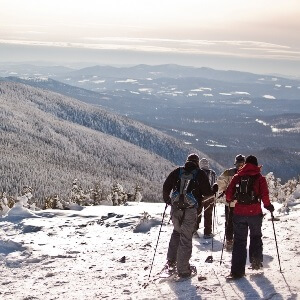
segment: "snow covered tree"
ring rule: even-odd
[[[4,215],[9,211],[10,207],[8,205],[8,200],[5,192],[3,192],[2,194],[1,192],[0,199],[0,215]]]
[[[108,200],[111,200],[114,206],[121,205],[126,203],[128,199],[128,197],[127,193],[125,193],[122,185],[118,183],[114,184],[111,190],[111,192],[108,196]]]
[[[141,201],[143,197],[142,198],[141,191],[142,191],[141,187],[137,184],[135,187],[134,191],[134,195],[133,198],[135,202],[139,202]]]

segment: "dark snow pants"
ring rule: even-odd
[[[234,242],[233,246],[232,259],[231,272],[236,275],[244,275],[247,256],[247,245],[248,227],[250,232],[249,258],[250,262],[254,261],[261,262],[263,261],[263,248],[261,226],[262,228],[262,215],[248,216],[242,216],[234,214],[233,218],[234,232]]]
[[[171,261],[177,262],[177,267],[178,273],[188,273],[190,270],[189,260],[190,260],[192,253],[192,241],[193,235],[197,220],[197,208],[189,208],[182,210],[172,207],[171,212],[172,218],[172,222],[174,227],[169,244],[167,259]]]
[[[225,230],[226,240],[233,240],[233,231],[234,233],[233,224],[233,215],[234,207],[230,207],[227,205],[225,205]]]

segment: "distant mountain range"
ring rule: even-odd
[[[139,65],[134,67],[119,68],[106,66],[96,66],[77,70],[58,68],[56,73],[46,68],[37,76],[29,72],[23,72],[21,66],[16,67],[14,76],[3,79],[19,82],[57,92],[129,117],[159,130],[181,140],[183,144],[189,145],[208,155],[225,167],[231,166],[235,155],[239,153],[248,154],[257,154],[264,167],[264,172],[274,171],[275,175],[285,180],[300,174],[299,152],[300,114],[300,81],[290,79],[277,76],[263,75],[234,71],[222,71],[205,68],[197,68],[174,65],[163,65],[157,66]],[[8,70],[1,69],[0,75],[9,76]],[[179,160],[170,160],[174,162]]]
[[[100,182],[107,188],[115,182],[119,182],[129,189],[133,189],[136,184],[142,187],[145,199],[149,201],[161,201],[161,190],[163,181],[168,173],[174,167],[175,163],[182,164],[189,152],[196,150],[159,131],[132,120],[53,92],[43,90],[19,83],[0,81],[0,128],[2,161],[0,169],[1,174],[0,187],[8,192],[15,193],[21,189],[23,185],[31,185],[34,189],[37,196],[42,197],[49,195],[58,194],[66,197],[75,177],[86,186],[91,187],[92,183]],[[221,166],[212,161],[219,170]]]

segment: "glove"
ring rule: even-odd
[[[268,206],[264,208],[266,209],[272,213],[274,210],[274,206],[271,204]]]
[[[171,205],[171,198],[170,197],[164,200],[167,205]]]
[[[216,183],[214,183],[212,187],[212,190],[215,195],[218,191],[218,184]]]

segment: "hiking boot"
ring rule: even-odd
[[[230,274],[226,276],[226,279],[229,280],[236,280],[241,278],[245,276],[245,274],[240,274],[231,272]]]
[[[254,270],[258,270],[263,268],[263,264],[259,261],[253,260],[251,264],[251,268]]]
[[[204,234],[203,237],[205,239],[209,239],[214,237],[214,234],[210,233],[211,234]]]
[[[226,251],[232,251],[233,247],[233,240],[226,240],[226,242],[225,247]]]
[[[168,260],[164,267],[165,270],[171,271],[175,269],[176,269],[176,261],[174,261]]]
[[[178,273],[178,277],[183,278],[185,278],[192,277],[192,276],[197,274],[197,270],[195,266],[190,265],[190,270],[187,272],[182,273]]]

